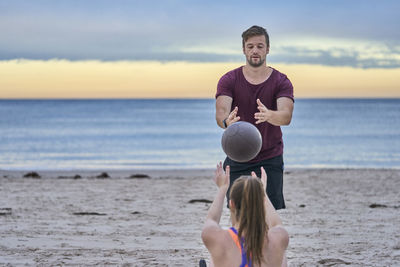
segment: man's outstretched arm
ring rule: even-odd
[[[259,112],[255,113],[254,117],[256,120],[256,125],[263,122],[267,122],[271,124],[276,126],[289,125],[291,121],[294,105],[293,100],[287,97],[281,97],[277,99],[277,110],[271,110],[266,107],[258,98],[257,103]]]
[[[231,112],[232,103],[233,101],[231,97],[223,95],[221,95],[217,97],[216,102],[216,119],[217,123],[221,128],[225,128],[231,124],[238,121],[241,118],[236,116],[237,114],[238,109],[237,107]],[[226,125],[225,127],[224,121],[225,120]]]

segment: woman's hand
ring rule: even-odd
[[[219,164],[217,164],[217,168],[216,168],[214,177],[214,181],[219,188],[225,188],[226,186],[226,190],[227,190],[229,186],[230,174],[230,168],[228,165],[226,168],[226,173],[223,169],[222,162],[219,162]]]
[[[267,175],[263,167],[261,167],[261,181],[263,185],[264,192],[266,193],[267,183]],[[257,178],[258,178],[255,173],[254,171],[252,172],[251,173],[252,177]]]

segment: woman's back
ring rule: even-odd
[[[262,255],[264,260],[260,265],[253,263],[254,267],[259,266],[263,267],[278,266],[286,266],[286,261],[284,260],[285,250],[288,244],[289,237],[287,231],[281,226],[277,226],[269,229],[268,234],[264,239],[264,243],[262,251]],[[243,262],[243,252],[232,237],[232,235],[229,230],[222,230],[224,231],[217,236],[213,236],[219,241],[214,252],[210,250],[213,262],[211,266],[221,267],[244,266],[250,266],[249,262],[246,263],[249,265],[241,265]]]

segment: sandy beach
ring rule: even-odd
[[[201,242],[200,233],[211,200],[216,192],[216,187],[212,181],[213,170],[180,170],[176,171],[107,171],[108,177],[97,178],[103,171],[79,172],[37,172],[41,178],[29,177],[23,178],[27,171],[0,171],[0,265],[14,266],[29,265],[53,266],[58,265],[176,266],[198,266],[199,259],[204,258],[209,261],[208,252]],[[290,242],[287,253],[289,266],[400,266],[400,170],[350,169],[294,169],[285,171],[284,188],[287,209],[279,212],[290,235]],[[225,208],[220,225],[229,227],[229,211]]]

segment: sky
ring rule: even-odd
[[[0,0],[0,98],[158,98],[171,97],[214,98],[217,81],[224,73],[245,63],[241,45],[241,32],[253,25],[260,25],[266,28],[270,36],[270,53],[267,58],[267,64],[286,74],[293,83],[296,97],[400,97],[400,15],[400,1],[390,0],[372,1],[368,0],[308,1],[207,1],[182,0],[124,1],[88,1],[36,1]]]

